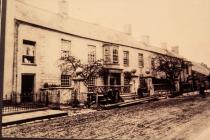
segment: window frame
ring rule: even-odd
[[[61,81],[61,87],[71,87],[71,83],[72,85],[71,80],[71,76],[69,75],[61,74],[61,78],[60,83]],[[63,78],[64,78],[64,79],[63,80]],[[66,79],[67,78],[69,79]]]
[[[92,63],[96,61],[96,46],[94,45],[88,45],[88,63]]]
[[[130,81],[128,79],[124,78],[124,85],[130,85]]]
[[[142,53],[138,53],[138,65],[141,69],[142,68],[144,67],[144,54]]]
[[[109,46],[104,46],[104,50],[103,48],[104,52],[104,59],[105,63],[111,63],[112,60],[111,55],[111,47]]]
[[[119,51],[118,47],[113,47],[112,56],[112,63],[115,64],[119,64]]]
[[[22,48],[23,46],[21,55],[22,59],[22,64],[25,65],[36,65],[36,41],[29,40],[27,39],[23,39],[22,46]],[[28,62],[28,63],[24,61],[27,60]],[[32,50],[32,55],[31,53]]]
[[[96,86],[96,77],[91,77],[89,79],[88,77],[87,83],[88,87],[91,86],[89,87]],[[88,92],[94,92],[94,89],[92,88],[88,88]]]
[[[126,67],[130,66],[129,65],[129,51],[123,51],[123,65]]]
[[[89,86],[95,86],[96,84],[96,77],[90,77],[89,79],[88,77],[87,84]]]
[[[62,60],[64,60],[70,56],[71,56],[71,41],[70,40],[62,39],[61,40],[61,53],[60,51],[61,55],[60,53],[61,59]],[[65,47],[67,47],[63,45],[64,42],[68,42],[69,44],[68,48],[69,46],[69,48],[66,49]],[[66,55],[67,53],[67,57]]]

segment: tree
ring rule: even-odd
[[[133,77],[136,72],[136,69],[134,69],[130,71],[124,71],[124,77],[127,81],[129,84],[130,82],[131,81]]]
[[[61,60],[61,64],[60,62],[59,66],[61,70],[62,74],[67,74],[71,75],[72,78],[75,78],[78,74],[79,73],[76,73],[77,69],[81,69],[81,73],[80,71],[79,75],[82,77],[83,81],[86,87],[87,85],[88,87],[88,82],[89,78],[94,77],[99,77],[103,75],[106,71],[103,66],[103,61],[102,59],[98,60],[95,61],[87,64],[82,64],[80,60],[77,58],[73,56],[69,56]]]
[[[180,75],[182,70],[185,68],[187,68],[188,64],[187,62],[182,59],[177,58],[164,55],[157,55],[154,59],[153,57],[152,70],[155,72],[164,72],[167,80],[169,80],[171,84],[176,80],[177,80]]]
[[[88,80],[92,77],[98,77],[105,76],[106,73],[107,75],[107,68],[106,70],[103,66],[103,61],[102,59],[98,60],[95,61],[87,64],[82,64],[80,60],[77,58],[73,56],[70,56],[60,59],[60,63],[59,66],[62,73],[62,74],[66,74],[71,75],[72,79],[78,77],[76,76],[80,76],[81,80],[87,88],[88,86]],[[79,89],[77,86],[80,86],[76,84],[74,87],[73,94],[74,96],[70,102],[70,103],[73,107],[78,106],[79,102],[78,99],[77,95],[78,96]],[[87,106],[90,103],[86,103]]]

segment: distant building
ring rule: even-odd
[[[205,78],[203,79],[208,78],[206,77],[210,74],[210,70],[207,66],[207,65],[202,64],[204,63],[200,63],[192,62],[192,73],[196,75],[200,78],[202,79]]]

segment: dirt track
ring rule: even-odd
[[[194,138],[202,132],[205,128],[210,126],[210,96],[204,99],[196,95],[197,96],[184,97],[180,97],[168,99],[131,106],[109,110],[97,111],[79,115],[73,116],[64,117],[31,124],[18,125],[14,127],[6,128],[3,129],[3,136],[12,137],[37,137],[60,138],[92,139],[103,139],[101,138],[110,139],[152,139],[150,140],[159,139],[190,139]]]

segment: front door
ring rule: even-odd
[[[32,102],[33,100],[34,84],[34,76],[33,74],[29,74],[27,75],[22,75],[21,84],[21,102]]]
[[[120,85],[121,83],[120,79],[121,80],[120,78],[120,74],[116,73],[114,73],[110,75],[110,85]]]

